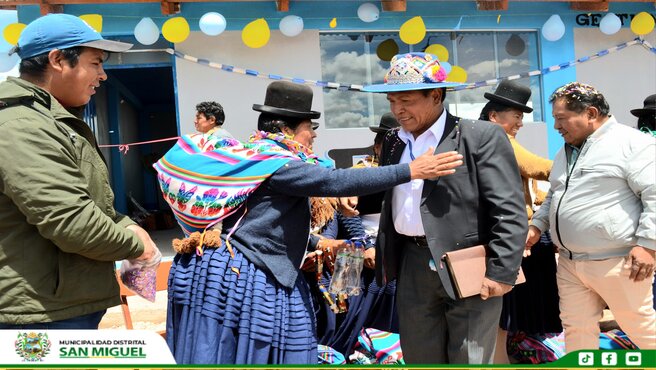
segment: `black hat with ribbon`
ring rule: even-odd
[[[484,97],[489,100],[503,105],[518,109],[526,113],[531,113],[533,109],[525,104],[529,101],[531,94],[531,89],[517,82],[508,80],[505,80],[500,82],[495,92],[493,93],[485,93]]]
[[[312,119],[319,118],[322,113],[311,110],[313,95],[312,89],[308,86],[286,81],[274,81],[267,87],[264,104],[253,104],[253,110],[280,116],[293,118],[308,119]]]
[[[645,99],[643,104],[644,104],[643,108],[638,109],[634,109],[630,111],[634,116],[639,117],[643,117],[641,116],[652,114],[652,115],[656,114],[656,94],[654,94],[649,96]]]
[[[388,113],[383,114],[379,123],[379,126],[369,126],[370,130],[376,133],[382,133],[394,128],[399,127],[400,125],[392,113],[388,111]]]

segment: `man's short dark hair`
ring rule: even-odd
[[[48,53],[42,54],[29,58],[21,60],[19,67],[19,72],[21,75],[25,75],[37,78],[43,78],[49,62]],[[76,67],[79,61],[79,57],[82,53],[85,47],[79,46],[69,48],[60,50],[62,57],[70,66],[72,68]]]
[[[445,99],[446,95],[446,88],[442,87],[443,88],[438,88],[442,91],[441,98],[441,102],[443,103]],[[421,90],[424,96],[428,96],[433,89],[424,89],[422,90]]]
[[[549,101],[551,103],[558,99],[563,98],[567,109],[580,114],[589,107],[595,107],[599,112],[601,116],[609,116],[609,105],[604,96],[592,86],[577,82],[571,82],[555,90],[553,94],[550,96]]]
[[[223,108],[219,103],[212,101],[208,101],[206,102],[202,102],[196,105],[196,109],[197,113],[202,113],[207,119],[214,118],[218,126],[222,126],[225,120],[225,116]]]

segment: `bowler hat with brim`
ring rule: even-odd
[[[380,93],[419,90],[442,88],[461,86],[461,83],[446,81],[447,75],[446,70],[440,64],[436,56],[431,54],[417,52],[413,53],[398,54],[392,58],[390,68],[384,78],[384,83],[364,86],[362,91]]]
[[[637,117],[641,117],[645,115],[654,114],[656,114],[656,94],[654,94],[649,96],[644,100],[644,104],[643,108],[630,110],[630,111],[633,115]]]
[[[400,125],[392,113],[388,111],[388,113],[383,114],[379,123],[379,126],[369,126],[369,128],[372,132],[379,133],[383,133],[400,126]]]
[[[264,104],[253,104],[253,110],[274,115],[285,117],[305,119],[312,119],[319,118],[322,113],[311,110],[313,94],[311,87],[286,81],[274,81],[267,88]]]
[[[79,46],[93,48],[111,52],[124,52],[131,48],[132,44],[109,40],[104,39],[101,34],[96,31],[84,21],[78,17],[67,14],[49,14],[33,21],[24,28],[18,40],[16,47],[13,48],[10,53],[16,52],[21,59],[26,59],[50,52],[52,50],[58,49],[60,50]]]
[[[484,97],[489,100],[509,107],[518,109],[526,113],[530,113],[534,110],[526,105],[531,95],[531,89],[528,87],[514,81],[504,80],[498,86],[494,93],[485,93]]]

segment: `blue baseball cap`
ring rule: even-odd
[[[56,49],[64,49],[79,46],[88,47],[113,52],[123,52],[131,48],[132,44],[103,39],[103,37],[84,21],[76,16],[65,14],[49,14],[35,20],[25,27],[19,38],[18,43],[12,52],[16,52],[21,59],[25,59],[44,54]]]

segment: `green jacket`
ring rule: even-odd
[[[100,311],[120,303],[118,285],[115,278],[115,261],[140,256],[145,248],[134,233],[124,228],[133,223],[128,217],[118,214],[113,207],[113,195],[109,183],[107,167],[102,158],[93,135],[87,124],[69,112],[48,92],[22,79],[11,78],[0,84],[0,323],[23,324],[56,321]]]

